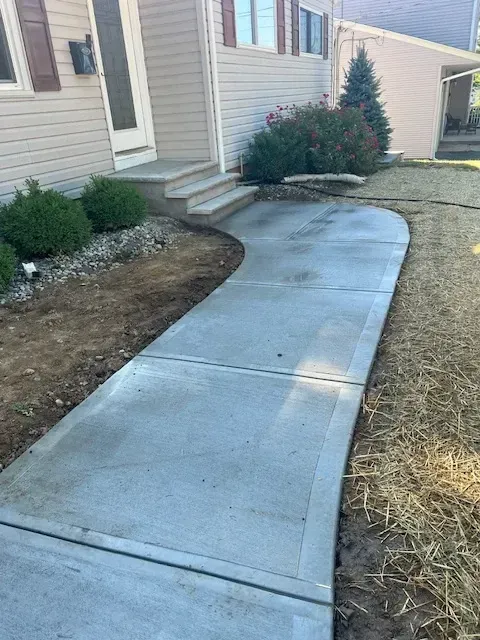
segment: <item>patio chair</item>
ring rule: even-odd
[[[447,120],[445,133],[447,133],[451,130],[455,131],[456,129],[458,135],[460,134],[461,124],[461,119],[459,118],[454,118],[449,114],[447,112],[446,116]]]
[[[466,133],[472,133],[476,135],[477,129],[477,124],[473,122],[468,122],[461,128],[464,128]]]

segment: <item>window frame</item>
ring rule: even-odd
[[[250,1],[252,20],[252,43],[244,43],[240,41],[237,34],[237,48],[247,48],[274,53],[278,53],[278,45],[277,38],[278,40],[277,9],[277,4],[276,0],[273,0],[273,9],[274,25],[273,24],[274,37],[273,46],[267,46],[262,44],[258,44],[258,23],[257,0],[249,0]],[[235,19],[237,22],[237,17],[235,13]]]
[[[7,44],[10,57],[16,80],[15,82],[0,82],[0,99],[25,98],[31,98],[35,96],[29,70],[25,48],[18,15],[15,0],[0,0],[0,12],[2,16]]]
[[[305,57],[311,57],[316,59],[323,57],[324,53],[324,18],[323,13],[318,13],[318,10],[314,10],[309,6],[305,4],[301,3],[299,6],[299,55]],[[306,51],[307,52],[302,51],[302,41],[301,18],[301,14],[302,10],[308,13],[316,16],[320,18],[321,24],[320,53],[313,53]]]

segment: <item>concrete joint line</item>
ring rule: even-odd
[[[166,356],[142,353],[137,356],[139,358],[151,358],[155,359],[179,361],[188,363],[189,362],[219,369],[232,370],[238,373],[246,373],[264,375],[275,375],[295,379],[307,379],[311,381],[343,383],[350,385],[363,387],[366,384],[364,380],[351,379],[345,376],[339,376],[323,374],[316,374],[306,371],[283,370],[279,368],[258,368],[240,367],[217,362],[209,361],[193,357],[170,355]]]
[[[259,570],[229,562],[170,549],[155,545],[128,540],[73,526],[60,525],[31,517],[24,518],[6,517],[0,509],[0,525],[74,544],[156,564],[180,569],[194,573],[219,579],[280,595],[324,606],[333,607],[331,587],[301,579]]]

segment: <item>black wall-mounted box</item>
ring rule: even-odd
[[[83,42],[69,41],[69,45],[75,72],[78,75],[89,75],[96,74],[96,68],[91,39]]]

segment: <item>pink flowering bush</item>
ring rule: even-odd
[[[279,105],[275,111],[268,114],[266,119],[267,129],[255,135],[251,144],[247,161],[251,178],[266,182],[279,182],[286,176],[304,173],[352,173],[358,175],[367,175],[376,171],[379,152],[379,142],[372,129],[367,123],[361,109],[353,108],[330,108],[327,103],[326,99],[318,104],[296,105],[283,107]]]

